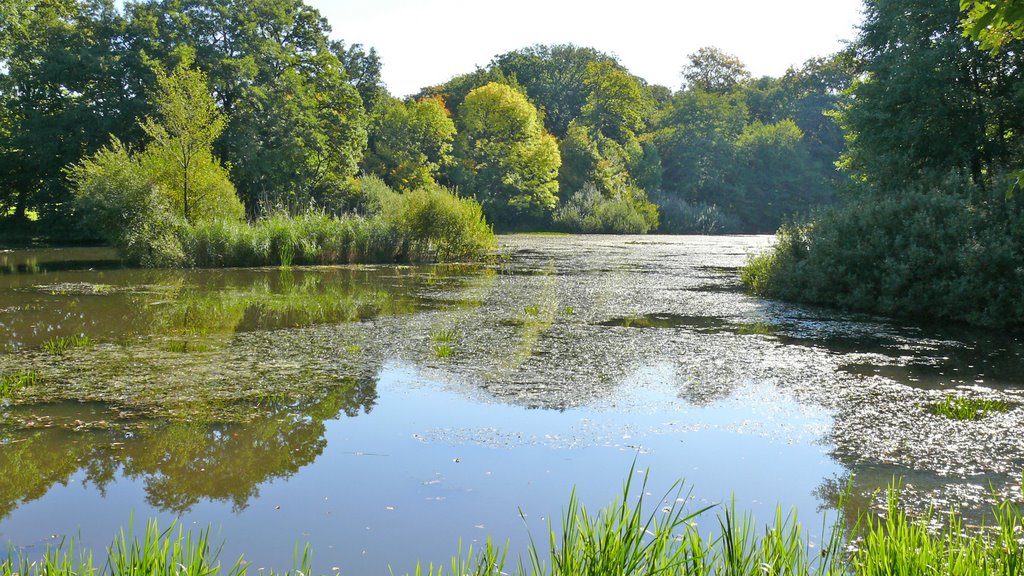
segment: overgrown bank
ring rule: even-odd
[[[839,165],[852,179],[843,207],[822,211],[806,224],[783,228],[770,254],[753,259],[743,272],[744,281],[759,294],[794,301],[833,305],[854,310],[933,321],[960,321],[985,326],[1024,326],[1024,199],[1018,185],[1024,160],[1024,101],[1019,97],[1024,86],[1021,63],[1024,15],[1014,2],[983,2],[947,0],[925,4],[911,0],[868,0],[854,49],[858,56],[858,77],[838,115],[848,145]],[[978,49],[989,33],[999,37],[998,50]]]
[[[964,179],[953,177],[938,185],[917,187],[896,193],[867,193],[841,207],[820,211],[810,223],[784,227],[777,233],[775,245],[767,253],[754,257],[741,272],[742,279],[756,294],[791,301],[830,305],[852,310],[919,319],[951,320],[992,327],[1024,325],[1024,202],[1020,195],[1007,199],[1001,182],[986,192]]]
[[[1024,554],[1019,537],[1024,528],[1024,517],[1018,504],[1004,501],[993,509],[993,523],[967,535],[962,519],[953,513],[938,530],[928,527],[933,517],[911,519],[899,508],[898,487],[888,488],[887,505],[881,518],[864,512],[849,529],[841,516],[818,544],[813,544],[800,522],[778,510],[773,522],[760,527],[750,515],[737,512],[734,505],[722,506],[716,518],[717,528],[701,530],[696,522],[716,506],[688,512],[681,503],[690,500],[680,491],[671,490],[665,497],[674,500],[659,512],[648,513],[644,507],[645,481],[637,498],[626,482],[622,498],[594,515],[572,495],[558,531],[550,530],[546,549],[531,538],[525,558],[519,558],[513,568],[507,557],[507,550],[488,542],[482,550],[458,551],[446,573],[443,565],[415,568],[416,575],[490,576],[504,574],[541,576],[552,575],[718,575],[749,576],[765,574],[820,575],[855,575],[924,574],[965,576],[999,574],[1010,576],[1024,573]],[[11,553],[0,565],[0,576],[59,574],[89,576],[97,574],[246,574],[249,568],[241,557],[226,569],[218,559],[220,549],[211,545],[208,530],[195,533],[172,526],[163,532],[151,521],[142,539],[122,531],[107,550],[107,561],[101,566],[94,565],[90,554],[74,550],[74,542],[48,549],[41,558],[31,559]],[[311,555],[308,545],[301,553],[296,549],[293,569],[286,574],[311,575]]]

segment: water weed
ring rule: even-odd
[[[448,343],[455,342],[458,338],[459,334],[456,329],[439,329],[431,332],[431,341],[442,343]]]
[[[994,412],[1005,412],[1010,408],[1006,402],[995,400],[972,398],[957,397],[950,395],[933,405],[933,410],[936,414],[957,420],[979,420]]]
[[[15,372],[0,374],[0,398],[8,397],[14,392],[21,388],[37,385],[40,379],[39,373],[34,370],[21,370]]]
[[[63,354],[72,349],[86,348],[92,345],[92,341],[88,336],[80,335],[76,335],[68,337],[60,336],[49,339],[42,344],[42,348],[47,352],[53,354]]]

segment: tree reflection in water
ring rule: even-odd
[[[325,421],[371,412],[377,400],[376,381],[346,378],[334,385],[294,398],[271,398],[252,408],[259,415],[242,422],[218,422],[121,419],[106,406],[95,404],[61,404],[44,411],[39,407],[12,410],[10,421],[22,417],[19,425],[6,425],[0,431],[0,518],[8,516],[15,508],[45,495],[55,484],[67,485],[75,473],[84,472],[84,482],[94,485],[101,493],[121,476],[143,481],[147,503],[162,510],[181,513],[204,500],[230,502],[235,512],[246,508],[250,500],[258,495],[260,486],[274,479],[288,478],[317,458],[326,447]]]

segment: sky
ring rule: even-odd
[[[716,46],[739,57],[755,76],[781,76],[790,66],[796,66],[813,57],[829,55],[843,47],[843,42],[854,38],[861,15],[861,0],[517,0],[513,1],[474,0],[306,0],[329,20],[335,38],[377,49],[383,64],[382,77],[392,95],[405,96],[488,64],[494,55],[536,44],[573,44],[592,47],[615,56],[634,74],[656,84],[679,88],[680,70],[688,55],[705,46]]]

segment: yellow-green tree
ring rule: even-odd
[[[191,67],[191,60],[187,58],[169,74],[156,68],[157,88],[153,97],[158,112],[157,118],[147,117],[140,125],[152,140],[145,150],[142,161],[165,196],[173,212],[189,223],[212,218],[239,218],[245,213],[226,172],[212,152],[212,145],[226,127],[226,119],[217,107],[210,93],[205,74]]]
[[[505,225],[531,218],[547,218],[558,201],[558,172],[561,162],[557,140],[545,131],[537,111],[524,94],[507,85],[492,82],[470,92],[458,109],[457,119],[458,123],[457,154],[459,162],[452,174],[452,180],[464,190],[473,194],[482,205],[492,221]]]
[[[371,130],[369,150],[363,164],[367,172],[378,174],[390,186],[399,191],[406,191],[434,186],[441,170],[451,164],[454,138],[456,134],[455,126],[441,96],[423,98],[406,104],[396,100],[387,106],[376,126]]]

